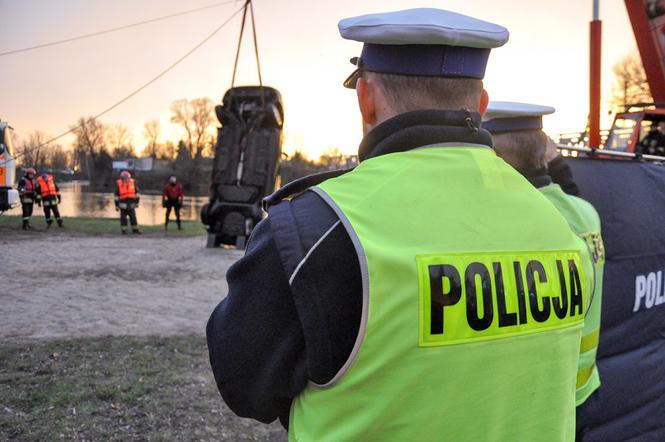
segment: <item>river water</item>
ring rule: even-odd
[[[87,182],[74,182],[58,183],[62,198],[59,208],[62,217],[95,217],[114,218],[119,216],[115,209],[113,193],[87,192]],[[161,195],[154,195],[142,194],[139,206],[136,211],[139,225],[155,225],[164,224],[165,210],[162,206]],[[199,220],[200,207],[209,201],[207,197],[191,197],[186,195],[181,211],[181,220]],[[17,215],[22,214],[19,206],[6,213]],[[43,216],[43,210],[36,206],[33,216]],[[175,216],[172,212],[171,221]]]

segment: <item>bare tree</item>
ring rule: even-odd
[[[17,148],[17,153],[20,155],[22,167],[34,167],[39,170],[43,169],[47,162],[47,152],[50,147],[44,144],[47,138],[43,132],[35,131],[29,134],[27,138],[18,143]]]
[[[144,136],[147,142],[147,144],[144,150],[144,154],[146,154],[151,157],[156,158],[159,154],[158,150],[159,150],[158,140],[160,133],[160,127],[159,120],[153,119],[154,120],[147,121],[144,125]]]
[[[186,144],[191,152],[194,129],[192,122],[192,111],[188,99],[180,99],[173,102],[171,106],[171,110],[172,114],[171,118],[171,122],[180,125],[183,129],[186,135]]]
[[[173,142],[169,140],[163,145],[159,145],[159,154],[161,159],[166,159],[172,161],[176,158],[177,154],[177,147]]]
[[[61,171],[65,169],[70,166],[71,162],[71,152],[67,151],[60,145],[56,145],[48,150],[48,160],[47,162],[50,168],[54,171]]]
[[[73,127],[72,125],[72,130],[76,138],[74,144],[74,162],[77,169],[87,172],[88,179],[92,178],[93,169],[98,162],[99,157],[108,153],[106,149],[106,126],[99,121],[91,117],[81,117]]]
[[[198,158],[202,156],[204,150],[210,147],[213,137],[210,132],[215,120],[214,113],[214,104],[209,98],[197,98],[190,101],[193,110],[192,115],[194,126],[194,148],[192,154],[193,158]]]
[[[649,103],[653,101],[650,91],[645,71],[638,53],[634,52],[626,56],[614,65],[613,69],[614,75],[613,95],[610,104],[614,111],[618,111],[630,104],[643,103]]]
[[[213,137],[210,130],[214,127],[214,104],[209,98],[197,98],[191,100],[181,99],[173,102],[171,108],[172,115],[171,121],[181,126],[186,136],[185,143],[192,158],[200,158],[206,150],[210,148]]]
[[[111,151],[114,158],[119,159],[135,157],[135,151],[132,140],[133,137],[129,128],[121,124],[116,124],[109,127],[106,133],[106,138],[107,146]]]

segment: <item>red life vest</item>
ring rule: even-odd
[[[47,175],[46,181],[40,175],[37,179],[40,188],[40,192],[42,197],[53,196],[57,196],[57,192],[54,180],[52,175]]]
[[[136,199],[137,197],[135,182],[135,180],[130,178],[126,184],[125,184],[124,180],[120,179],[116,181],[119,191],[119,200],[122,201],[128,199]]]
[[[27,177],[24,177],[25,186],[24,188],[24,192],[27,193],[34,193],[35,189],[35,184],[34,180]]]

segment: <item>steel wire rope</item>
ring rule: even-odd
[[[208,35],[200,42],[177,60],[154,77],[117,102],[95,115],[83,123],[73,127],[66,131],[30,149],[25,150],[19,153],[11,159],[0,163],[0,167],[23,156],[31,152],[47,145],[77,130],[82,128],[91,121],[94,121],[133,97],[165,75],[188,57],[206,43],[245,8],[244,6],[236,11],[225,21]]]
[[[169,19],[209,9],[220,7],[229,4],[237,2],[237,0],[227,0],[229,1],[220,2],[197,8],[142,21],[90,33],[68,38],[17,49],[0,52],[0,57],[29,51],[62,44],[78,40],[85,39],[114,32]]]

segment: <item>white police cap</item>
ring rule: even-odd
[[[547,106],[515,102],[491,101],[483,118],[482,127],[493,134],[529,130],[539,130],[543,128],[542,117],[551,114],[555,112],[555,108]]]
[[[353,88],[362,70],[401,75],[432,76],[459,78],[484,78],[490,50],[503,45],[508,41],[509,31],[501,26],[449,11],[430,8],[419,8],[393,12],[365,15],[341,20],[338,25],[342,38],[363,42],[364,44],[361,56],[351,61],[359,67],[345,82],[345,86]]]

